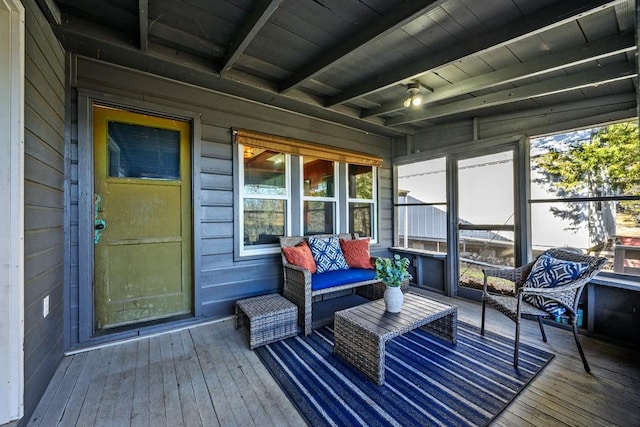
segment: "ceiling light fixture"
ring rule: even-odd
[[[420,87],[419,83],[409,83],[407,86],[408,97],[404,100],[403,104],[406,109],[412,106],[416,107],[422,104],[423,99],[420,93]]]

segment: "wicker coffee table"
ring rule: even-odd
[[[336,312],[334,320],[334,353],[338,355],[353,365],[378,384],[383,386],[385,379],[385,345],[388,340],[420,327],[425,330],[454,344],[457,342],[457,307],[436,301],[418,294],[410,292],[404,295],[404,302],[400,313],[386,313],[384,300],[381,299],[348,309]]]

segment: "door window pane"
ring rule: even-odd
[[[180,146],[180,135],[178,131],[110,121],[108,125],[108,169],[110,177],[119,177],[176,180],[180,178],[179,166],[180,162],[179,150]]]
[[[513,152],[510,151],[467,159],[458,161],[459,187],[459,219],[461,223],[468,222],[472,224],[490,224],[501,225],[514,224],[513,163]]]
[[[277,244],[280,236],[284,236],[285,226],[285,215],[286,201],[282,200],[250,198],[244,200],[244,241],[245,245]]]
[[[333,234],[335,229],[334,222],[334,209],[335,203],[331,202],[315,201],[304,201],[304,235],[321,234]]]
[[[483,281],[482,269],[491,266],[514,266],[515,257],[513,151],[507,151],[499,153],[475,157],[458,161],[458,189],[459,211],[458,219],[459,257],[459,285],[482,289]],[[512,284],[503,280],[492,281],[489,285],[499,291],[512,291]]]

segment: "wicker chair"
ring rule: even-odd
[[[568,284],[552,288],[541,288],[523,287],[535,261],[515,269],[483,269],[484,275],[481,333],[484,336],[485,312],[487,303],[509,317],[516,324],[514,358],[514,367],[518,368],[518,356],[520,325],[521,316],[525,314],[537,317],[543,341],[547,342],[546,336],[542,322],[542,317],[548,317],[549,313],[530,304],[522,298],[527,295],[538,295],[561,304],[569,315],[576,344],[586,371],[591,372],[579,340],[576,321],[577,306],[584,287],[603,266],[607,262],[607,258],[589,256],[562,249],[551,249],[544,252],[555,258],[568,261],[588,263],[588,269],[574,281]],[[514,296],[500,295],[488,292],[488,277],[495,277],[509,280],[514,283]]]

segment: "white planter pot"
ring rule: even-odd
[[[393,287],[387,286],[384,293],[384,298],[386,306],[386,310],[391,313],[396,313],[400,312],[402,307],[404,296],[402,292],[400,287]]]

